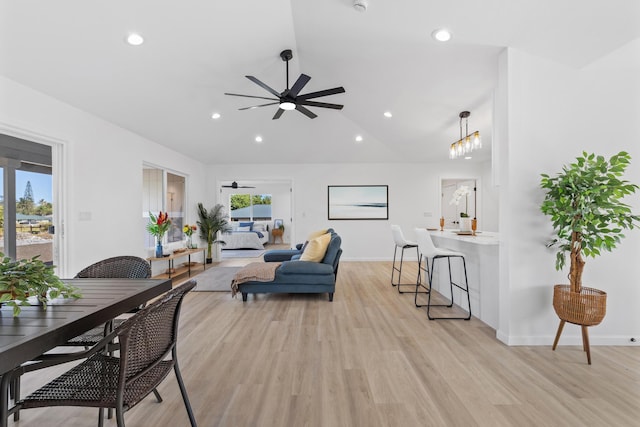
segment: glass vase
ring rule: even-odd
[[[158,258],[162,258],[163,256],[163,248],[162,243],[160,239],[158,239],[157,242],[155,252],[155,257]]]
[[[192,240],[192,236],[190,235],[188,236],[187,237],[186,244],[186,248],[188,249],[192,249],[193,247]]]

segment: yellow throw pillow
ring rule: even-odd
[[[323,230],[314,231],[308,236],[307,241],[310,241],[314,239],[323,235],[327,234],[327,229],[323,229]]]
[[[325,234],[310,240],[303,253],[300,258],[301,261],[321,262],[324,257],[331,238],[331,234],[325,232]]]

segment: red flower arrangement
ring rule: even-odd
[[[157,217],[150,212],[149,213],[150,222],[147,225],[147,231],[158,239],[158,241],[162,241],[163,236],[168,230],[171,224],[171,221],[168,216],[168,213],[160,211]]]

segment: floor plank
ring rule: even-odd
[[[473,317],[471,321],[427,321],[425,309],[413,306],[413,294],[400,295],[390,284],[391,262],[342,262],[334,302],[328,302],[326,295],[251,295],[246,303],[224,292],[201,292],[188,294],[182,311],[179,340],[180,365],[199,426],[253,426],[503,426],[638,426],[637,406],[640,401],[640,347],[592,347],[593,365],[588,366],[581,347],[561,346],[554,353],[549,346],[529,347],[507,347],[495,339],[495,331]],[[124,415],[128,426],[189,426],[188,421],[173,374],[158,388],[165,400],[159,405],[151,396]],[[51,408],[22,411],[18,427],[95,426],[97,410],[80,408]],[[57,368],[25,375],[23,385],[25,393],[61,371]],[[417,266],[407,263],[407,274],[415,274]],[[548,325],[552,335],[556,324]],[[105,425],[116,426],[112,419]]]

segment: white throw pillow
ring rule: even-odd
[[[251,228],[250,226],[246,226],[242,227],[239,226],[237,229],[237,231],[251,231],[250,228]]]

